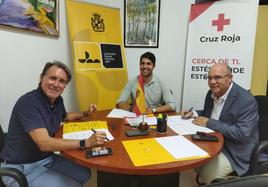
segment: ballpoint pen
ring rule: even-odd
[[[186,119],[185,116],[186,114],[190,113],[193,109],[193,107],[192,107],[186,112],[188,113],[185,113],[183,117],[182,118],[182,119]]]
[[[191,107],[188,111],[188,113],[192,111],[193,109],[193,107]]]
[[[96,131],[95,129],[91,129],[95,135]],[[106,137],[105,135],[105,139],[108,141],[111,141]]]

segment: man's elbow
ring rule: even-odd
[[[167,104],[167,106],[168,106],[170,111],[176,111],[176,107],[175,104]]]

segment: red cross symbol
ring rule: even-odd
[[[230,19],[224,19],[224,14],[220,14],[219,13],[218,18],[217,20],[212,20],[212,26],[217,26],[217,31],[223,31],[224,25],[229,25],[230,23]]]

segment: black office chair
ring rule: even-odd
[[[26,178],[24,174],[20,171],[14,168],[2,167],[0,169],[0,186],[3,187],[1,186],[5,187],[4,183],[2,181],[1,177],[4,176],[8,176],[14,178],[16,180],[20,187],[28,187],[28,183]],[[4,145],[5,138],[6,134],[3,131],[1,125],[0,127],[0,151],[1,151]]]
[[[264,160],[260,160],[263,154],[266,154],[268,158],[268,110],[268,96],[255,96],[255,98],[258,104],[259,118],[258,128],[259,132],[259,138],[260,142],[256,147],[253,152],[251,157],[250,166],[248,173],[245,175],[253,175],[265,173],[268,173],[268,160],[262,161]]]
[[[260,160],[263,154],[267,154],[267,158],[268,156],[268,105],[268,96],[254,96],[258,104],[259,120],[258,124],[259,136],[259,143],[255,148],[252,153],[250,163],[249,169],[248,171],[243,177],[251,175],[261,174],[268,173],[268,159],[266,160]],[[239,176],[237,176],[236,172],[232,172],[232,173],[225,177],[228,179],[219,178],[212,181],[212,183],[216,183],[221,182],[227,180],[234,180],[239,178]],[[197,184],[201,185],[205,185],[198,181],[198,177],[197,175],[196,180]]]
[[[259,175],[253,175],[240,178],[216,183],[212,183],[208,185],[204,186],[205,187],[255,187],[253,186],[260,187],[267,187],[268,183],[268,174],[263,174]]]
[[[268,157],[268,107],[268,96],[257,95],[259,96],[254,96],[258,104],[259,120],[258,124],[259,136],[259,143],[255,148],[252,153],[250,163],[249,169],[247,173],[244,176],[260,174],[268,173],[268,159],[266,160],[260,160],[263,154],[267,154],[267,159]],[[226,178],[230,178],[228,179],[237,178],[236,174],[233,173]]]

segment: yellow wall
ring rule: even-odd
[[[255,50],[254,57],[253,70],[251,86],[251,91],[253,95],[266,95],[267,84],[268,76],[268,6],[266,5],[261,5],[263,6],[259,6],[259,11],[258,15],[257,28],[256,35]]]

